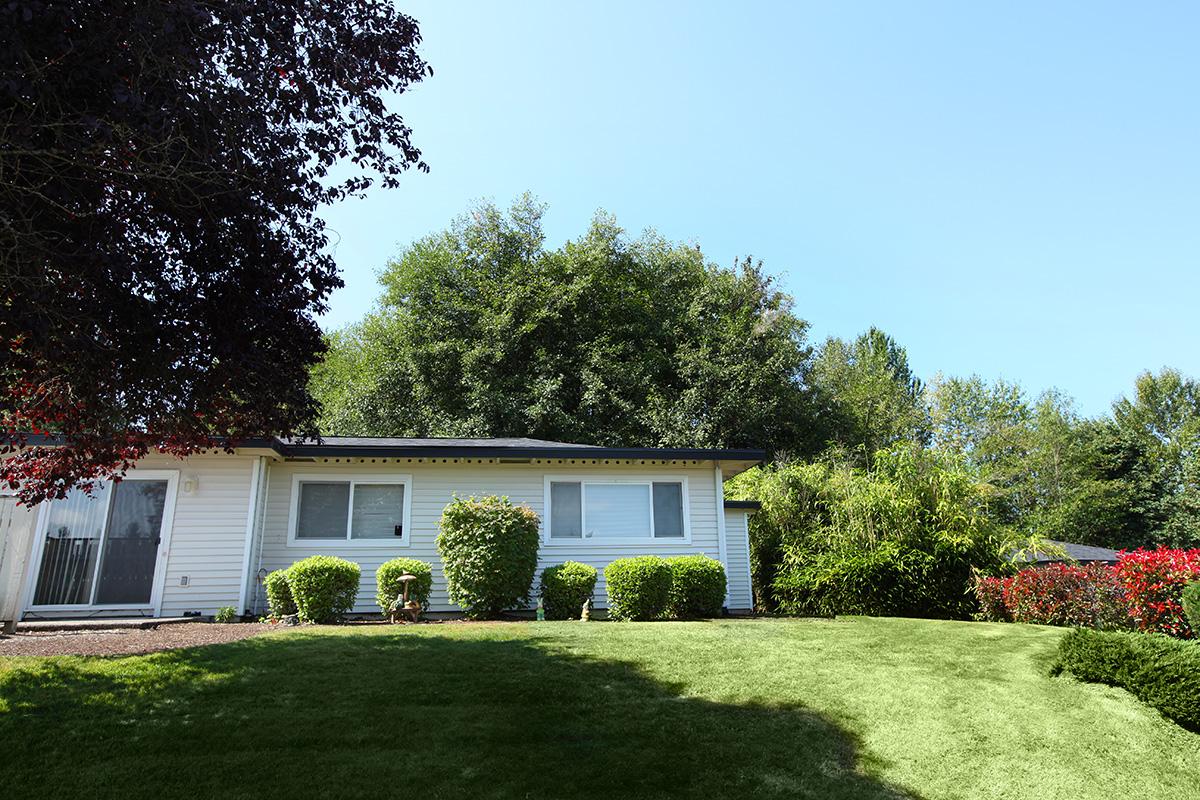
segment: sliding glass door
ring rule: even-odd
[[[84,606],[107,607],[148,607],[152,605],[160,545],[167,526],[174,479],[158,474],[132,474],[118,483],[100,483],[90,495],[75,491],[65,499],[54,501],[48,510],[37,580],[32,601],[34,607]]]

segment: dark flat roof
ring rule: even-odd
[[[282,457],[475,457],[568,459],[573,458],[610,459],[697,460],[758,462],[767,459],[766,451],[757,449],[620,447],[601,446],[523,438],[409,438],[387,437],[325,437],[319,442],[292,439],[264,438],[240,441],[236,447],[269,448]],[[29,445],[60,445],[64,443],[62,437],[47,435],[31,435],[27,437]]]
[[[523,438],[469,439],[456,438],[324,437],[320,443],[276,440],[275,450],[286,457],[338,456],[357,457],[367,456],[386,457],[400,456],[421,457],[472,457],[489,456],[513,458],[548,458],[718,460],[757,461],[766,460],[765,450],[747,449],[698,448],[611,447]]]

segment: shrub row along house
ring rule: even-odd
[[[4,539],[0,594],[16,618],[211,615],[226,605],[260,614],[265,610],[262,576],[312,554],[338,555],[362,565],[362,582],[354,612],[374,612],[375,569],[396,556],[430,561],[434,574],[429,607],[432,612],[453,611],[435,544],[441,512],[456,496],[503,495],[536,511],[541,521],[540,568],[572,559],[602,569],[616,558],[642,554],[671,555],[705,554],[722,562],[729,580],[725,606],[734,612],[752,608],[747,517],[757,504],[723,500],[723,481],[759,463],[766,455],[758,450],[613,448],[524,439],[429,439],[329,438],[317,443],[265,440],[246,443],[231,453],[215,452],[178,460],[162,454],[144,458],[123,480],[25,510],[11,498],[0,498],[0,534]],[[597,605],[603,608],[604,586],[597,586]]]

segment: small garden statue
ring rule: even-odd
[[[412,581],[417,580],[416,576],[407,573],[402,575],[398,579],[403,585],[403,594],[394,601],[390,610],[390,621],[395,624],[400,616],[407,616],[411,622],[416,623],[419,619],[421,612],[421,604],[415,600],[409,600],[409,589]]]

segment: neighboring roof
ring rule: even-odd
[[[762,505],[761,501],[749,500],[732,500],[726,499],[723,506],[727,509],[736,509],[757,510],[761,509]]]
[[[1109,562],[1116,563],[1118,559],[1118,552],[1110,549],[1080,544],[1051,540],[1045,540],[1047,544],[1054,546],[1060,549],[1066,554],[1066,558],[1055,553],[1035,552],[1031,557],[1027,556],[1022,560],[1043,563],[1057,562],[1067,560],[1079,562]]]

